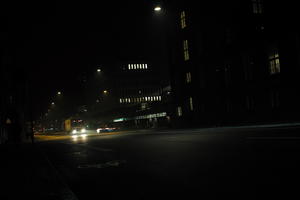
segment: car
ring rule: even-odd
[[[116,131],[118,128],[114,127],[102,127],[104,128],[99,128],[95,131],[97,131],[97,133],[110,132]]]
[[[87,132],[85,127],[73,127],[71,133],[72,137],[74,138],[81,137],[85,137],[87,136],[86,132]]]

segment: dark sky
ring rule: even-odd
[[[153,22],[152,1],[144,0],[112,1],[62,1],[58,0],[46,1],[28,1],[18,1],[1,3],[1,15],[8,39],[12,54],[14,58],[15,65],[19,67],[23,67],[30,76],[34,86],[35,94],[34,98],[41,100],[41,107],[50,100],[51,96],[58,90],[69,90],[72,86],[77,77],[84,73],[88,67],[92,67],[98,64],[125,60],[144,59],[158,59],[161,49],[161,25],[159,21]]]

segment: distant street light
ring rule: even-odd
[[[98,67],[97,72],[101,72],[101,69],[99,68]]]
[[[162,10],[161,6],[156,6],[154,9],[155,12],[160,12]]]
[[[55,105],[55,103],[53,102],[50,104]]]
[[[59,95],[61,95],[61,92],[59,91],[56,93]]]
[[[109,92],[106,90],[104,90],[103,93],[106,94]]]

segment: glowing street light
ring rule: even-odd
[[[101,69],[99,68],[98,67],[97,72],[101,72]]]
[[[63,94],[59,91],[56,93],[59,95]]]
[[[106,90],[104,90],[103,93],[106,94],[109,92]]]
[[[50,104],[55,105],[55,103],[53,102]]]
[[[154,9],[155,12],[160,12],[162,10],[161,6],[156,6]]]

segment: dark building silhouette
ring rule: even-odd
[[[299,53],[299,28],[295,22],[297,15],[296,6],[292,4],[278,4],[272,1],[256,0],[239,1],[235,0],[227,1],[206,1],[199,3],[195,1],[165,1],[166,11],[170,21],[168,34],[171,56],[171,72],[173,99],[172,121],[179,126],[198,126],[260,122],[271,122],[299,120],[299,80],[298,75],[300,67]]]

